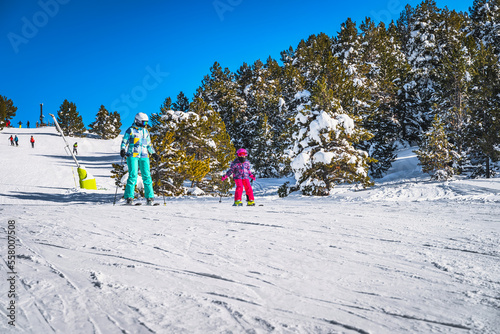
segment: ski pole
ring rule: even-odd
[[[117,193],[119,184],[121,183],[119,182],[117,182],[115,193],[113,205],[114,206],[116,202]],[[121,159],[121,166],[123,166],[123,156]]]
[[[159,176],[160,168],[160,162],[157,161],[157,172],[156,170],[157,176],[157,181],[159,189],[162,193],[163,194],[164,206],[166,206],[165,196],[165,192],[163,190],[161,186],[163,184],[160,181],[160,174]]]

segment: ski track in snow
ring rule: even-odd
[[[0,333],[343,333],[497,333],[500,326],[500,180],[456,180],[443,183],[429,181],[418,169],[410,150],[404,151],[388,175],[371,189],[357,190],[351,186],[338,186],[328,198],[311,198],[293,194],[285,199],[277,198],[276,190],[285,180],[261,179],[254,187],[258,202],[265,206],[232,208],[232,198],[192,197],[170,199],[156,198],[161,205],[156,207],[128,207],[112,205],[115,189],[109,175],[112,162],[119,162],[118,149],[119,140],[78,139],[81,156],[77,157],[97,179],[99,191],[75,189],[71,160],[64,151],[63,142],[52,129],[5,129],[0,135],[5,144],[11,133],[20,136],[21,147],[0,146],[0,153],[7,161],[0,166],[0,251],[3,269],[7,272],[7,220],[15,218],[17,237],[17,325],[14,330],[5,320],[0,323]],[[35,150],[29,148],[27,140],[33,131],[37,142]],[[0,290],[8,291],[7,281],[1,279]],[[0,310],[6,320],[6,309]]]

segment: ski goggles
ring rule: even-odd
[[[144,126],[144,127],[148,125],[148,121],[142,121],[142,126]]]

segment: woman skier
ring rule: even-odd
[[[143,113],[138,113],[135,117],[134,124],[126,130],[122,141],[120,154],[122,158],[127,157],[127,163],[129,176],[127,181],[124,198],[126,199],[127,205],[132,205],[138,174],[138,169],[140,169],[143,181],[145,194],[147,201],[147,205],[153,205],[153,201],[154,195],[150,170],[150,163],[149,156],[151,155],[155,160],[159,160],[159,157],[152,146],[149,131],[145,128],[149,120],[147,115]],[[125,150],[128,145],[128,151]]]
[[[255,176],[252,174],[249,161],[247,159],[248,153],[244,148],[240,148],[237,152],[237,157],[231,164],[230,168],[222,178],[222,181],[224,181],[233,173],[233,179],[236,185],[236,188],[234,198],[234,202],[233,206],[242,206],[242,200],[243,187],[245,190],[246,194],[248,198],[247,205],[250,206],[255,206],[253,191],[249,178],[255,181]]]

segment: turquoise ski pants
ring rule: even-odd
[[[154,196],[150,171],[150,167],[149,158],[141,158],[127,157],[127,163],[129,175],[126,186],[124,195],[125,199],[134,197],[134,193],[135,187],[137,181],[138,173],[139,167],[140,169],[142,178],[144,186],[145,196],[147,198],[153,198]]]

